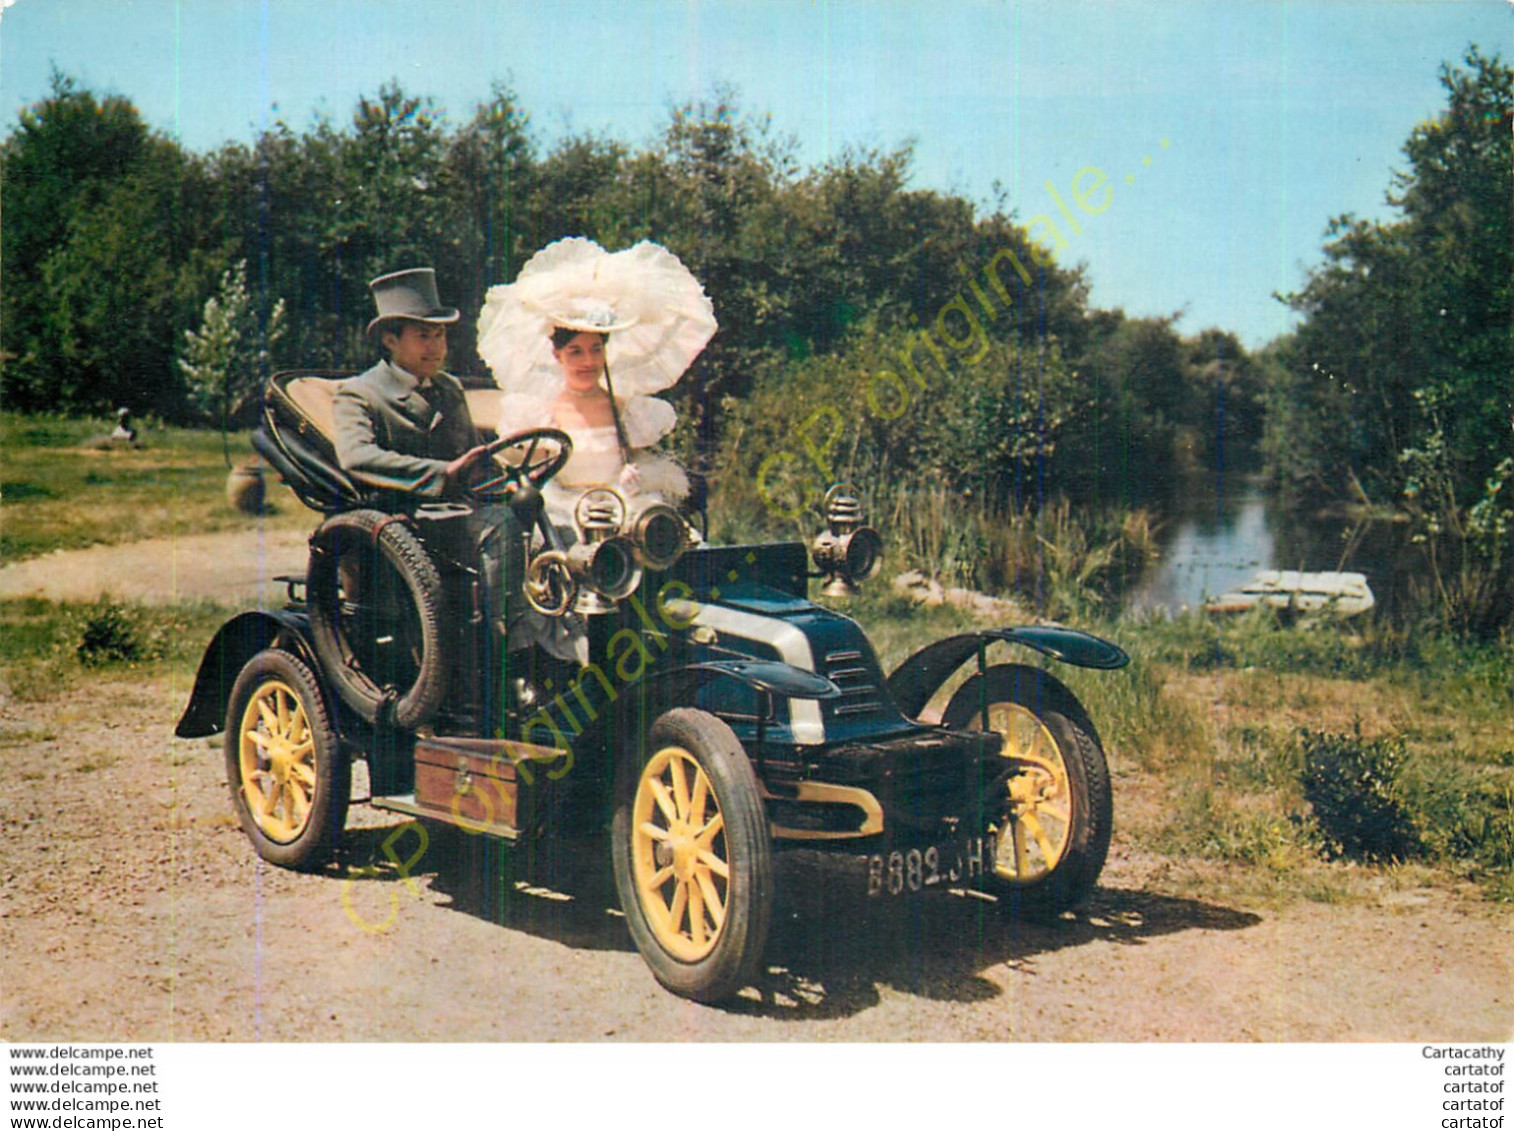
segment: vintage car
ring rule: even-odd
[[[1009,909],[1067,909],[1093,889],[1106,859],[1112,820],[1110,779],[1097,731],[1075,695],[1039,664],[988,662],[992,645],[1018,645],[1055,660],[1102,670],[1126,665],[1127,655],[1110,642],[1057,625],[986,628],[934,642],[886,674],[856,622],[810,599],[810,584],[823,576],[827,595],[845,594],[877,569],[881,543],[852,495],[833,491],[812,557],[800,542],[710,547],[668,506],[631,507],[613,490],[591,490],[578,505],[578,540],[568,548],[543,515],[540,489],[571,452],[568,436],[546,429],[497,440],[497,474],[463,502],[427,505],[357,486],[335,461],[329,410],[339,376],[299,370],[271,380],[255,445],[302,501],[326,516],[311,538],[307,575],[290,581],[287,607],[238,614],[210,642],[177,733],[187,738],[223,732],[230,798],[255,849],[269,862],[296,869],[322,868],[337,854],[349,806],[353,759],[366,759],[372,806],[485,834],[507,845],[608,827],[617,893],[634,943],[664,987],[695,1000],[718,1001],[757,981],[780,877],[814,872],[859,900],[883,902],[947,890],[985,892]],[[572,611],[583,619],[589,663],[555,661],[523,632]],[[933,722],[921,718],[962,668],[969,669]],[[487,405],[475,404],[475,420],[496,418]]]

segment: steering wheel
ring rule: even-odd
[[[521,458],[514,462],[496,459],[502,473],[472,485],[468,490],[475,495],[496,495],[519,487],[524,483],[538,490],[564,467],[572,453],[572,440],[566,432],[555,428],[541,427],[521,431],[495,440],[484,446],[484,454],[490,458],[507,449],[520,447],[525,449]],[[549,446],[541,450],[543,443]]]

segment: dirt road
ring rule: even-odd
[[[304,573],[308,552],[307,533],[253,529],[238,532],[153,539],[116,546],[97,546],[83,550],[59,552],[0,567],[0,597],[40,597],[60,601],[89,601],[106,594],[119,600],[160,604],[210,600],[236,606],[252,602],[276,606],[285,600],[285,585],[277,580],[280,575]]]
[[[473,839],[434,828],[411,887],[389,867],[364,875],[388,830],[352,828],[347,874],[301,876],[261,865],[231,818],[218,748],[170,737],[183,687],[89,687],[43,719],[8,704],[0,713],[0,949],[6,957],[0,1036],[10,1040],[681,1040],[1395,1041],[1507,1039],[1514,1025],[1512,914],[1437,888],[1400,893],[1369,905],[1300,904],[1276,914],[1152,891],[1157,862],[1117,849],[1097,898],[1082,915],[1046,927],[1003,922],[980,902],[950,897],[900,907],[875,921],[787,919],[771,946],[763,984],[723,1009],[691,1005],[660,990],[632,949],[604,877],[602,846],[589,841],[534,877],[540,885],[520,891]],[[394,847],[407,860],[419,844],[408,831]]]
[[[261,865],[232,819],[219,747],[171,736],[188,687],[95,683],[43,708],[0,697],[0,953],[5,954],[0,1037],[7,1040],[346,1041],[600,1040],[1421,1041],[1507,1040],[1514,1028],[1514,911],[1479,901],[1473,891],[1393,885],[1343,904],[1295,902],[1279,912],[1174,894],[1162,877],[1172,862],[1134,852],[1118,832],[1120,800],[1149,786],[1127,769],[1116,781],[1116,844],[1097,896],[1082,914],[1047,926],[1002,921],[980,901],[951,897],[901,905],[865,923],[852,914],[781,919],[761,984],[727,1007],[693,1006],[659,989],[632,948],[605,875],[605,847],[588,836],[552,860],[525,852],[504,865],[474,839],[435,827],[408,883],[386,865],[379,845],[397,824],[355,807],[344,868],[306,877]],[[255,595],[264,570],[229,591],[223,568],[238,549],[206,543],[198,571],[180,567],[165,591],[152,546],[93,555],[116,595],[175,600],[205,593]],[[125,588],[136,560],[161,579]],[[411,829],[393,847],[404,860],[420,846]],[[54,559],[52,596],[75,573]]]

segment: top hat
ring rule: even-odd
[[[379,314],[368,325],[367,332],[371,335],[380,324],[390,320],[403,319],[436,324],[456,323],[460,316],[458,309],[443,307],[439,301],[434,268],[413,268],[386,274],[371,281],[369,285]]]

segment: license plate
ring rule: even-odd
[[[942,845],[895,850],[871,855],[868,859],[867,895],[871,897],[893,896],[968,883],[983,876],[996,857],[993,834],[985,834],[956,840]]]

